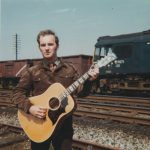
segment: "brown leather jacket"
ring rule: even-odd
[[[57,66],[54,72],[50,71],[49,65],[47,61],[43,59],[40,63],[28,69],[27,70],[22,76],[17,86],[14,90],[13,92],[12,101],[18,108],[24,110],[27,114],[32,104],[30,102],[28,98],[30,96],[35,96],[43,93],[48,87],[54,83],[58,82],[60,83],[66,88],[74,82],[79,76],[79,74],[75,68],[70,63],[66,63],[61,60],[58,60],[57,62]]]

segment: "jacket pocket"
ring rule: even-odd
[[[73,83],[74,76],[72,74],[68,74],[66,75],[58,75],[56,78],[57,82],[59,82],[64,86],[67,88],[67,87]]]
[[[50,85],[50,83],[48,79],[48,77],[43,75],[44,76],[34,76],[33,79],[33,87],[34,95],[38,95],[43,93]]]

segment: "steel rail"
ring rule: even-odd
[[[91,100],[95,99],[93,100],[105,101],[103,102],[107,101],[110,102],[108,101],[114,102],[112,101],[116,102],[114,101],[119,102],[117,101],[122,102],[127,102],[133,104],[137,103],[138,104],[145,104],[150,105],[150,98],[137,97],[133,97],[119,96],[105,95],[89,95],[91,96],[87,96],[86,99],[93,99]]]
[[[115,148],[101,145],[94,143],[93,143],[89,141],[75,139],[73,141],[73,150],[77,150],[75,149],[80,150],[121,150],[119,148]]]
[[[89,141],[79,140],[74,138],[73,141],[73,147],[71,147],[75,150],[77,149],[78,150],[121,150],[117,148],[113,148],[109,146],[104,146],[99,144],[93,143]],[[21,142],[27,139],[27,137],[22,135],[22,136],[20,135],[16,138],[10,138],[10,140],[6,139],[9,141],[2,140],[0,143],[0,148],[6,146],[6,145],[10,145],[16,143]],[[3,126],[7,127],[8,130],[19,134],[19,133],[23,132],[23,129],[19,126],[12,125],[10,124],[6,124],[2,123],[1,125],[0,123],[0,127],[5,127]]]
[[[101,110],[99,109],[103,110],[116,111],[125,112],[129,112],[133,114],[145,114],[150,115],[150,108],[139,107],[135,106],[128,106],[124,105],[126,106],[120,105],[109,104],[105,104],[90,102],[78,102],[77,105],[78,103],[78,107],[88,108],[91,109],[89,108],[93,109],[97,109]]]
[[[133,123],[144,125],[146,125],[150,126],[150,119],[144,118],[139,118],[125,115],[121,114],[120,115],[118,114],[112,114],[112,112],[106,112],[108,113],[100,112],[96,112],[89,110],[85,110],[81,109],[80,111],[78,108],[78,110],[74,112],[74,116],[80,117],[84,117],[82,118],[87,117],[97,119],[104,119],[118,121],[120,122]]]

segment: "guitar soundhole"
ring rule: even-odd
[[[59,109],[60,105],[60,102],[58,98],[54,97],[50,99],[49,102],[50,109],[55,110]]]

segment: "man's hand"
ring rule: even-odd
[[[90,76],[89,80],[92,81],[96,79],[99,75],[99,68],[95,65],[93,65],[88,72],[88,73]]]
[[[30,114],[32,114],[32,115],[41,119],[45,118],[46,116],[47,109],[37,105],[32,105],[29,110]]]

